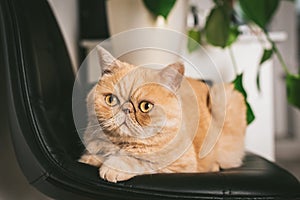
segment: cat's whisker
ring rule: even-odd
[[[105,121],[100,122],[100,126],[104,129],[109,131],[113,131],[117,129],[118,127],[116,126],[114,117],[113,117],[109,119],[108,119]]]
[[[87,130],[87,129],[96,127],[100,127],[100,124],[95,124],[97,125],[90,125],[84,128],[76,129],[79,131]]]
[[[102,128],[100,126],[96,128],[92,133],[93,134],[97,133],[99,130],[100,129]]]

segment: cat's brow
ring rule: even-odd
[[[99,87],[103,88],[104,89],[111,90],[113,89],[109,87],[102,83],[103,84],[99,83],[102,81],[100,81],[97,83]]]

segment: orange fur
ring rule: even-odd
[[[99,167],[99,173],[101,177],[109,181],[114,182],[126,180],[136,175],[152,173],[200,172],[218,171],[221,167],[222,169],[241,166],[244,153],[244,135],[246,127],[246,108],[243,96],[229,84],[209,87],[203,82],[183,77],[184,69],[182,63],[175,63],[159,71],[136,67],[132,65],[115,60],[104,73],[101,79],[88,96],[89,127],[99,123],[101,130],[87,131],[84,136],[84,142],[88,150],[79,161],[85,163]],[[114,106],[107,105],[104,98],[109,94],[114,94],[118,99],[118,104]],[[140,106],[142,101],[147,101],[154,105],[151,111],[147,113],[142,112]]]

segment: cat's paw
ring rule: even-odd
[[[79,162],[87,164],[94,166],[99,167],[102,165],[101,159],[98,157],[94,155],[89,154],[85,154],[83,155],[82,155],[80,159],[77,161]]]
[[[110,166],[102,165],[99,170],[99,174],[101,178],[110,182],[114,182],[115,183],[120,181],[124,181],[129,179],[135,176],[135,174],[125,172],[108,167]]]

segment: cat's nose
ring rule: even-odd
[[[132,113],[133,111],[133,107],[131,103],[129,102],[125,102],[127,103],[124,103],[122,107],[122,111],[126,114]]]
[[[130,110],[128,109],[123,109],[123,111],[125,114],[129,114],[130,112]]]

